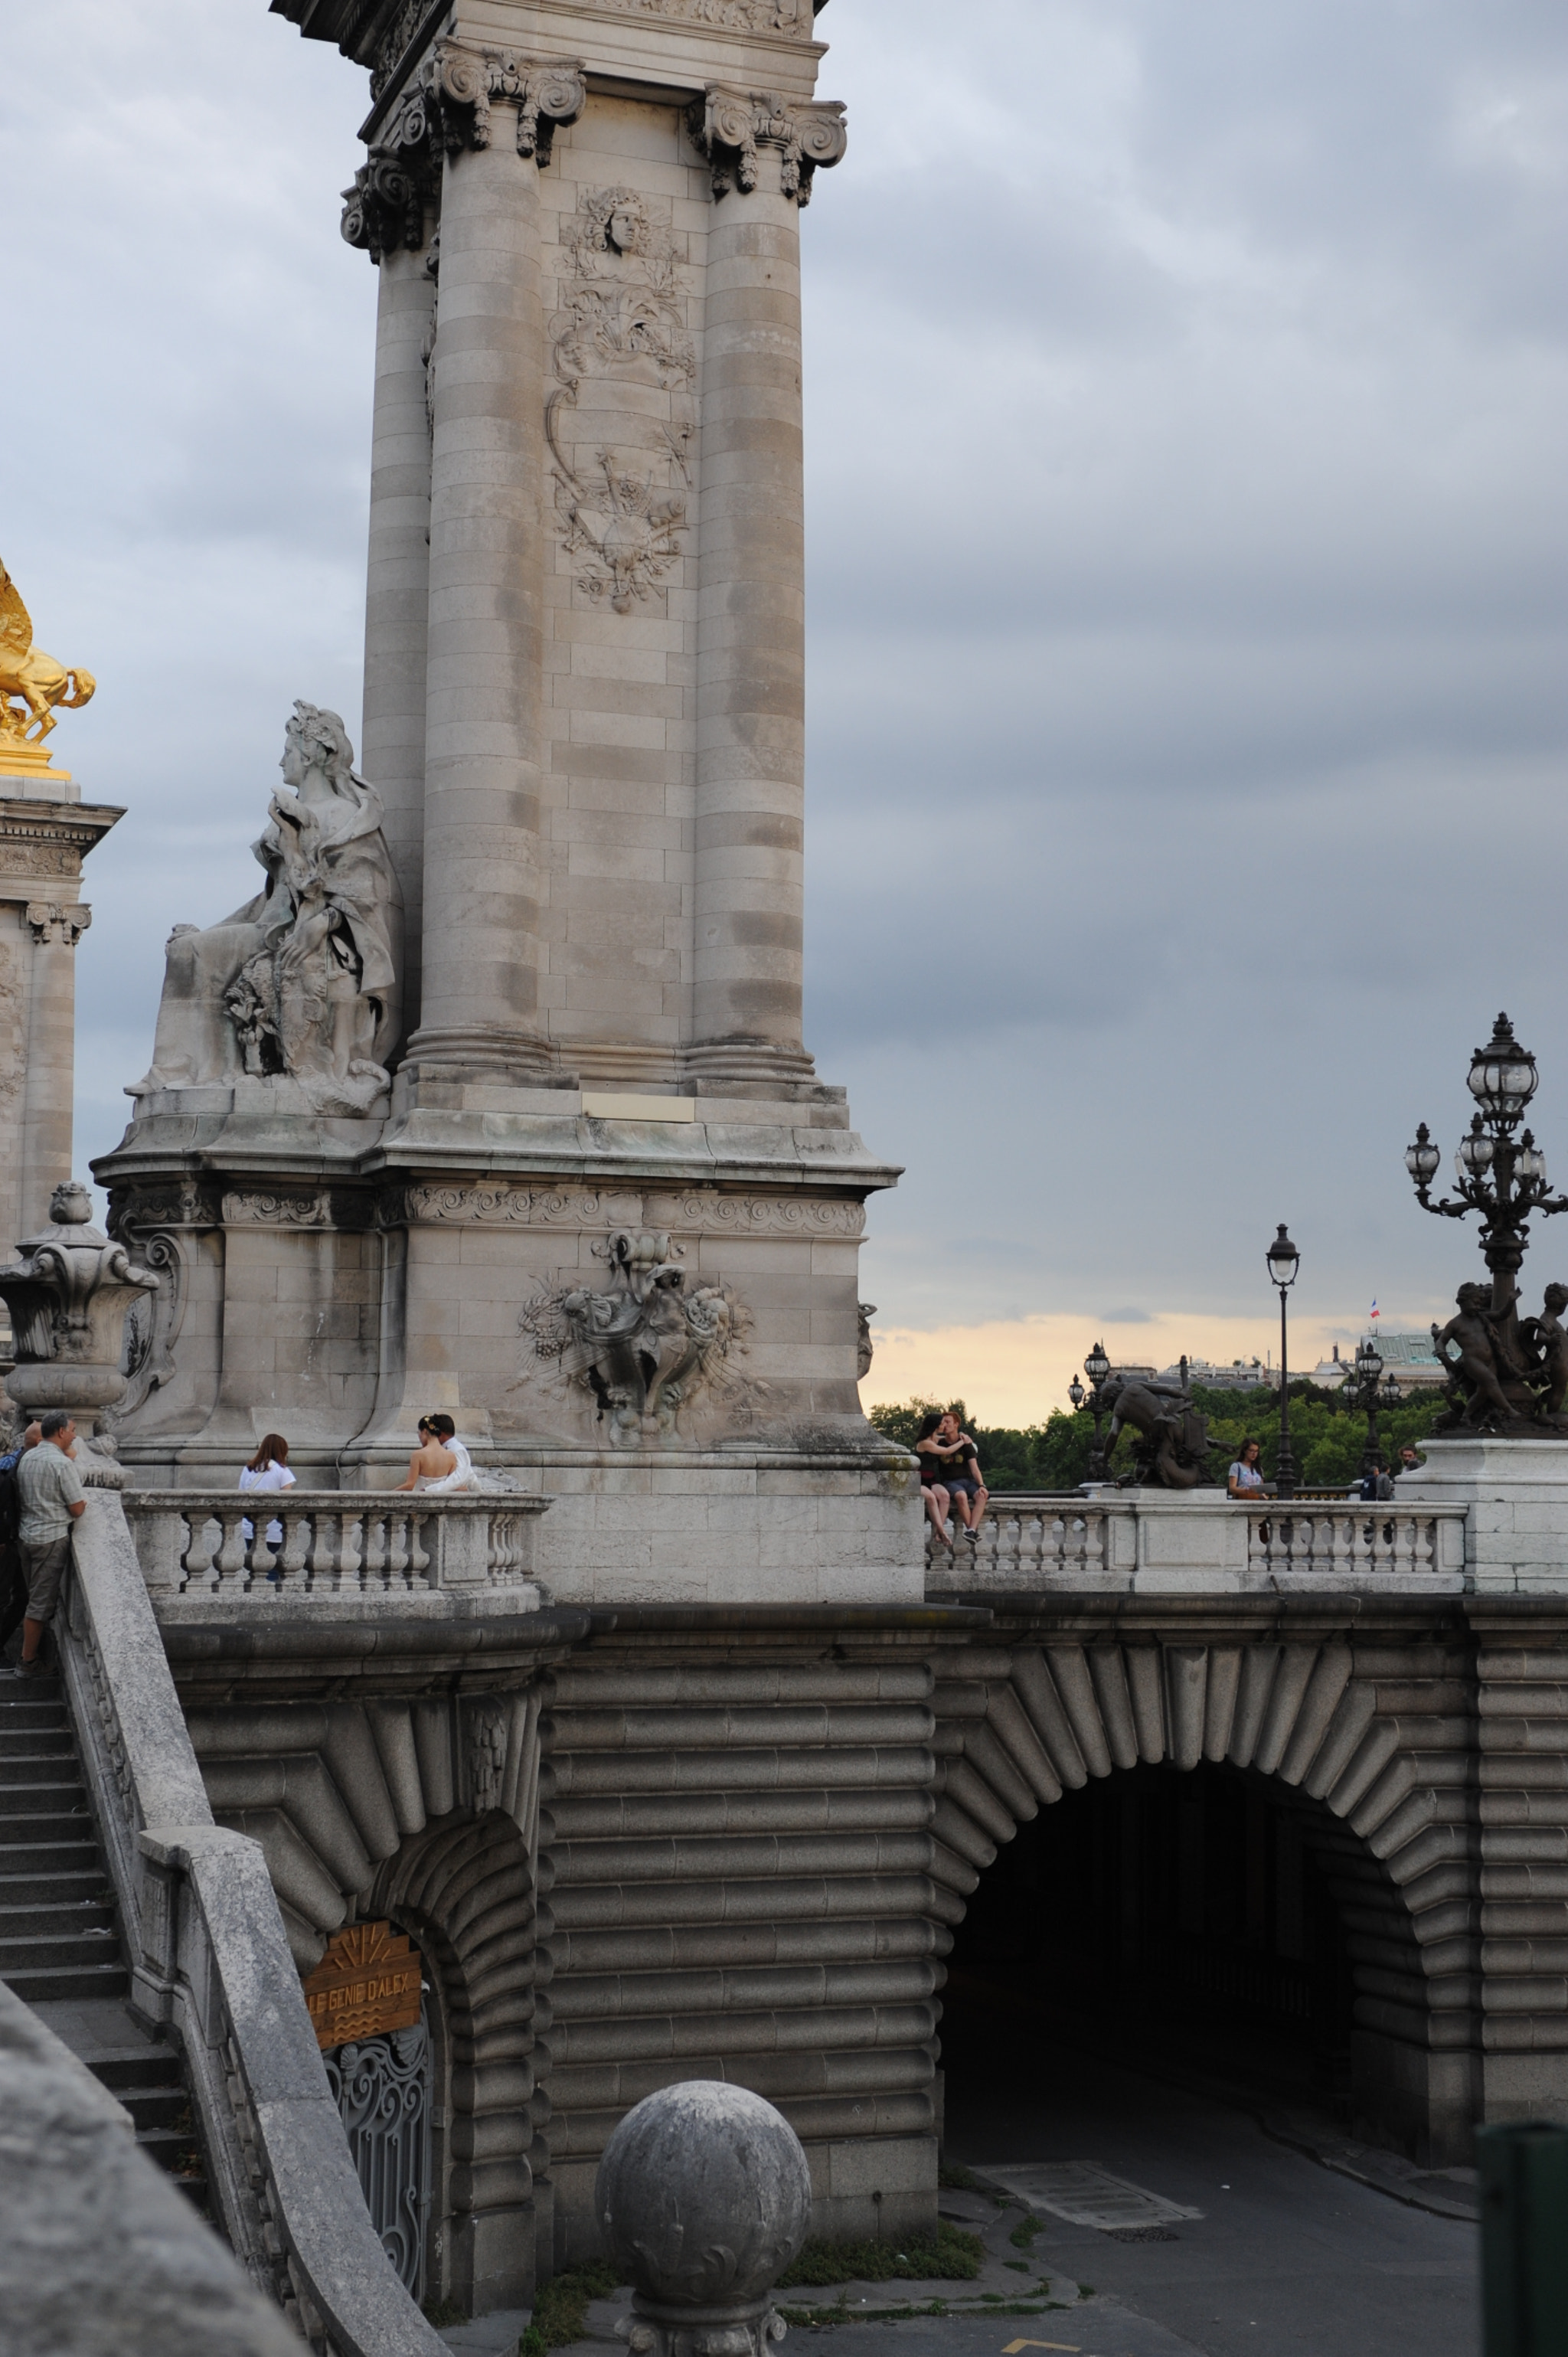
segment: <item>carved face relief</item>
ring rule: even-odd
[[[692,479],[696,364],[673,240],[650,201],[633,189],[586,189],[564,233],[560,307],[551,323],[554,385],[546,405],[546,428],[554,462],[556,530],[568,552],[583,559],[576,580],[585,595],[624,614],[647,596],[682,554]],[[635,402],[622,402],[619,387],[639,387]]]

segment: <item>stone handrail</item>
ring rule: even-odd
[[[1085,1493],[993,1493],[977,1539],[956,1529],[952,1554],[929,1533],[925,1553],[929,1593],[1026,1595],[1036,1590],[1235,1591],[1294,1587],[1408,1588],[1424,1592],[1457,1592],[1464,1585],[1466,1507],[1410,1499],[1374,1505],[1342,1498],[1252,1505],[1232,1502],[1221,1493],[1102,1490]]]
[[[403,2287],[371,2222],[327,2077],[260,1846],[215,1825],[119,1494],[95,1487],[76,1526],[67,1610],[56,1622],[65,1688],[117,1897],[135,2009],[172,2030],[182,2050],[219,2222],[252,2279],[283,2309],[319,2357],[444,2357],[444,2345]]]
[[[538,1588],[530,1589],[535,1561],[537,1520],[550,1501],[542,1496],[507,1492],[410,1493],[294,1489],[280,1492],[242,1493],[228,1488],[125,1491],[124,1504],[146,1586],[157,1601],[285,1603],[298,1597],[384,1598],[442,1592],[476,1598],[493,1589],[504,1590],[510,1610],[541,1600]]]

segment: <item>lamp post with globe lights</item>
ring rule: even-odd
[[[1098,1340],[1085,1359],[1083,1371],[1090,1384],[1086,1403],[1093,1418],[1094,1440],[1090,1469],[1092,1480],[1103,1480],[1106,1474],[1101,1438],[1101,1424],[1104,1412],[1101,1392],[1111,1372],[1111,1362],[1101,1341]],[[1069,1394],[1076,1413],[1085,1402],[1085,1394],[1075,1374]]]
[[[1423,1122],[1405,1157],[1419,1204],[1435,1216],[1461,1219],[1475,1211],[1481,1220],[1479,1244],[1491,1278],[1489,1308],[1484,1306],[1482,1286],[1461,1287],[1460,1317],[1441,1332],[1434,1327],[1434,1347],[1465,1398],[1444,1425],[1539,1436],[1544,1415],[1540,1353],[1534,1340],[1535,1320],[1520,1320],[1518,1279],[1529,1239],[1530,1216],[1551,1217],[1568,1209],[1568,1196],[1551,1195],[1544,1156],[1522,1120],[1540,1082],[1535,1058],[1517,1041],[1506,1013],[1498,1015],[1490,1041],[1474,1053],[1466,1082],[1477,1108],[1455,1154],[1455,1195],[1434,1201],[1430,1191],[1443,1157]]]
[[[1367,1437],[1359,1469],[1363,1479],[1374,1472],[1381,1450],[1377,1419],[1379,1408],[1390,1409],[1402,1404],[1402,1394],[1397,1381],[1391,1373],[1384,1382],[1384,1361],[1372,1338],[1368,1335],[1359,1344],[1346,1387],[1346,1396],[1350,1406],[1366,1414],[1368,1420]]]
[[[1299,1268],[1300,1254],[1288,1236],[1285,1225],[1280,1222],[1275,1239],[1267,1250],[1266,1260],[1271,1278],[1280,1291],[1281,1333],[1280,1436],[1275,1482],[1277,1498],[1287,1501],[1294,1497],[1295,1473],[1289,1436],[1287,1302],[1288,1290],[1294,1286]]]

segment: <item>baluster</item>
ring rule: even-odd
[[[208,1592],[214,1584],[214,1559],[221,1536],[220,1526],[216,1531],[204,1509],[188,1509],[182,1515],[188,1535],[188,1544],[179,1560],[186,1575],[184,1591]]]
[[[1106,1559],[1106,1540],[1109,1523],[1103,1511],[1093,1512],[1086,1511],[1082,1519],[1084,1531],[1082,1566],[1086,1575],[1091,1572],[1104,1573]]]
[[[283,1525],[282,1542],[274,1557],[279,1592],[294,1594],[304,1592],[308,1564],[307,1542],[309,1517],[307,1511],[286,1506],[280,1496],[276,1516]]]
[[[433,1562],[435,1546],[434,1514],[429,1509],[421,1510],[412,1507],[408,1511],[407,1529],[408,1533],[410,1585],[435,1586]]]
[[[1070,1539],[1067,1517],[1058,1515],[1052,1518],[1048,1526],[1042,1516],[1041,1529],[1040,1569],[1043,1578],[1047,1581],[1065,1573]]]
[[[360,1585],[385,1589],[390,1587],[390,1546],[387,1517],[383,1512],[367,1506],[360,1514],[361,1551]]]
[[[390,1504],[386,1507],[384,1520],[385,1568],[389,1585],[403,1592],[410,1588],[411,1512],[401,1506]]]
[[[247,1566],[247,1544],[243,1535],[244,1514],[238,1510],[213,1510],[211,1519],[218,1524],[220,1535],[215,1565],[220,1593],[231,1594],[243,1589]]]

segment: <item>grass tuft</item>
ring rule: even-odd
[[[979,2236],[940,2220],[934,2237],[922,2235],[897,2242],[873,2240],[842,2242],[810,2240],[779,2280],[779,2287],[825,2287],[855,2280],[883,2282],[891,2280],[972,2279],[981,2270],[984,2250]]]
[[[536,2294],[532,2321],[519,2341],[518,2357],[545,2357],[549,2351],[567,2347],[585,2337],[587,2306],[592,2299],[608,2297],[618,2287],[619,2278],[613,2267],[602,2263],[585,2265],[555,2276]]]

